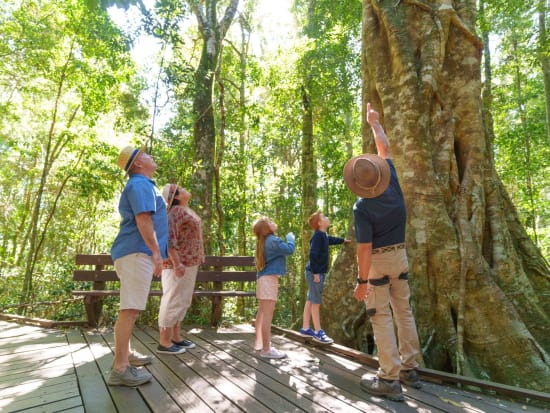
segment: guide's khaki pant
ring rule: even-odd
[[[383,252],[373,254],[369,274],[369,292],[364,301],[371,321],[378,351],[379,364],[378,377],[389,380],[398,380],[400,370],[412,369],[418,366],[418,359],[420,355],[419,341],[415,322],[409,302],[410,294],[408,279],[408,263],[405,248],[391,250],[391,248],[385,247]],[[397,340],[395,334],[394,321],[397,328]]]

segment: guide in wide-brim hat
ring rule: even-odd
[[[349,159],[344,167],[343,174],[345,182],[350,190],[360,197],[365,198],[374,198],[380,196],[388,187],[390,180],[391,173],[389,165],[387,161],[379,156],[374,154],[362,154]]]
[[[140,152],[143,152],[143,148],[136,148],[132,146],[125,146],[121,151],[117,160],[117,165],[127,173],[131,167],[136,159]]]

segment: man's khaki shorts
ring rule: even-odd
[[[114,261],[114,265],[117,275],[120,280],[120,310],[132,309],[141,311],[145,309],[153,276],[154,266],[152,257],[143,253],[136,253],[124,256]]]

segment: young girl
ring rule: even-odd
[[[286,256],[292,254],[295,249],[295,238],[293,232],[286,235],[286,243],[280,238],[276,236],[277,225],[265,216],[254,222],[253,231],[257,238],[256,245],[256,266],[258,271],[257,275],[256,294],[259,304],[255,323],[256,337],[255,349],[260,352],[260,357],[275,359],[285,358],[286,354],[271,347],[271,324],[278,293],[278,285],[279,277],[286,274]]]

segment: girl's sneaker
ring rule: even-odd
[[[327,336],[324,330],[320,329],[313,337],[314,340],[320,343],[325,344],[331,344],[335,341],[334,340]]]
[[[260,357],[270,359],[281,359],[286,357],[286,353],[283,352],[275,349],[276,348],[272,348],[267,352],[262,352],[260,353]]]

